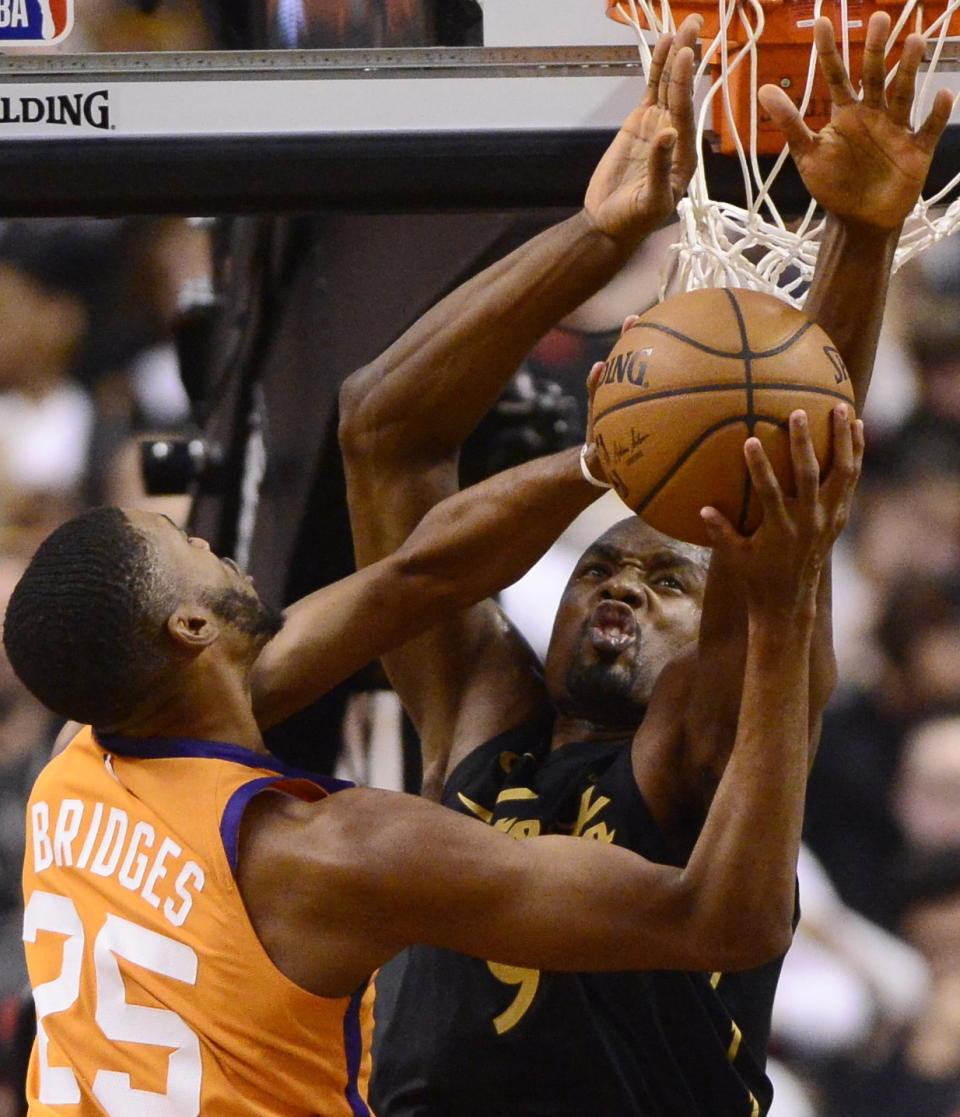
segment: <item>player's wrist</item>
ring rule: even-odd
[[[657,227],[656,221],[646,214],[633,216],[612,216],[587,202],[579,212],[578,216],[594,241],[605,252],[622,264]]]
[[[832,229],[839,231],[845,238],[858,244],[861,242],[884,247],[890,242],[895,247],[900,238],[906,218],[892,214],[886,215],[886,220],[872,220],[864,217],[837,213],[826,209],[827,222],[826,227],[828,232]]]
[[[791,580],[761,578],[753,583],[747,582],[745,593],[749,631],[772,650],[776,646],[804,638],[812,629],[817,613],[817,595],[821,567],[820,563],[810,563]]]

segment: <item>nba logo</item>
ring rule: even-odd
[[[74,15],[74,0],[0,0],[0,45],[7,43],[49,45],[63,40],[72,31]]]

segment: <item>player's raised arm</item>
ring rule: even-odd
[[[700,21],[693,17],[658,45],[646,95],[624,124],[593,174],[581,213],[539,235],[444,298],[374,362],[351,376],[342,387],[340,431],[356,555],[361,567],[397,548],[430,506],[457,489],[457,452],[467,436],[495,401],[533,344],[554,324],[602,286],[622,267],[642,239],[669,217],[695,166],[692,101],[692,49]],[[448,744],[455,738],[464,751],[525,718],[541,696],[531,652],[494,606],[486,604],[450,622],[386,660],[387,671],[419,730],[425,753],[425,770],[435,775],[446,766]]]
[[[644,238],[670,218],[696,164],[692,101],[692,49],[700,19],[690,16],[675,37],[666,35],[657,44],[646,94],[621,127],[591,177],[580,213],[546,230],[442,299],[372,363],[347,379],[341,396],[341,438],[352,481],[381,472],[361,457],[362,450],[393,471],[420,472],[429,464],[450,460],[498,396],[534,343],[549,329],[613,277]],[[367,531],[359,524],[358,552],[366,548]]]
[[[784,133],[806,188],[827,213],[826,230],[804,311],[825,330],[837,346],[850,376],[858,409],[862,409],[873,368],[895,249],[904,222],[919,198],[939,138],[950,114],[951,94],[940,90],[925,121],[915,132],[909,122],[923,44],[919,35],[908,36],[895,79],[884,92],[884,48],[891,24],[887,13],[875,13],[870,20],[865,42],[862,95],[855,93],[839,54],[830,20],[817,20],[815,42],[832,101],[831,121],[818,134],[810,130],[784,91],[768,84],[758,92],[764,108]],[[711,565],[704,602],[696,689],[690,715],[700,731],[729,735],[736,720],[736,682],[742,670],[746,634],[742,599],[735,582],[726,576],[721,555]],[[829,566],[821,579],[817,629],[812,647],[811,682],[811,751],[816,747],[820,715],[836,683],[836,668],[832,637],[831,582]]]
[[[949,90],[940,89],[924,122],[915,130],[909,126],[918,70],[925,46],[919,33],[908,36],[894,78],[887,89],[884,49],[890,30],[890,14],[878,11],[871,16],[864,44],[861,94],[854,90],[839,53],[830,21],[822,17],[815,25],[815,41],[820,66],[831,93],[831,120],[818,134],[810,130],[784,91],[770,84],[758,91],[762,104],[788,140],[791,154],[807,190],[828,215],[826,237],[820,248],[814,279],[803,309],[832,337],[845,361],[853,383],[858,409],[862,409],[872,371],[894,253],[904,221],[921,195],[937,144],[951,114],[952,96]]]
[[[797,499],[784,498],[758,441],[751,440],[744,451],[764,509],[764,523],[751,538],[740,537],[716,512],[708,520],[714,541],[744,586],[749,618],[747,668],[734,747],[698,840],[685,867],[656,864],[607,843],[555,836],[515,839],[429,803],[363,789],[342,793],[316,806],[263,798],[248,821],[241,851],[239,880],[256,924],[280,921],[293,929],[297,948],[274,958],[331,994],[354,988],[362,975],[408,944],[423,942],[510,964],[560,970],[648,968],[698,970],[746,968],[774,958],[789,944],[805,784],[809,655],[820,569],[846,514],[860,459],[860,429],[848,418],[844,432],[851,468],[835,472],[822,486],[801,412],[792,421],[792,450],[800,481]]]

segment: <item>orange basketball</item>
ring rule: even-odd
[[[788,433],[788,415],[800,407],[807,412],[812,440],[822,468],[828,466],[832,443],[831,412],[838,402],[853,403],[852,387],[841,357],[825,332],[798,310],[771,294],[736,288],[713,288],[692,291],[669,299],[650,309],[620,337],[606,362],[593,402],[593,428],[602,465],[620,497],[651,526],[677,539],[703,544],[708,542],[698,511],[707,504],[719,508],[741,532],[753,531],[762,514],[744,461],[743,446],[746,437],[758,436],[786,493],[794,492]]]

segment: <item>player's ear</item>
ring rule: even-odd
[[[213,613],[208,608],[197,603],[188,601],[181,603],[167,619],[166,630],[176,644],[187,650],[199,651],[215,642],[220,632],[220,625]]]

